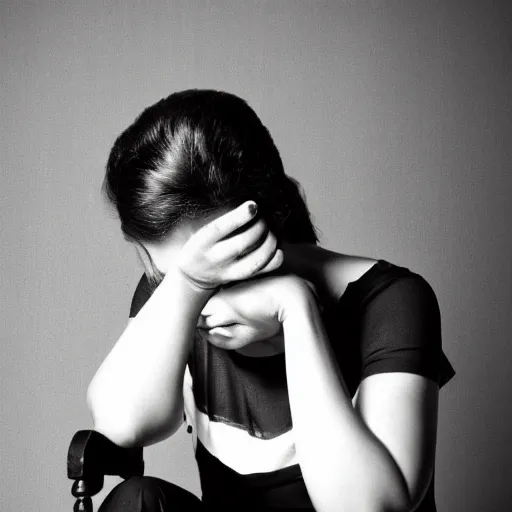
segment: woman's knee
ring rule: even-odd
[[[202,509],[202,503],[196,496],[174,484],[159,478],[150,476],[134,476],[120,483],[112,490],[99,508],[98,512],[163,512],[198,511]]]

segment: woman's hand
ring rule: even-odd
[[[255,219],[257,208],[253,201],[247,201],[237,208],[219,217],[203,226],[190,237],[180,250],[176,263],[176,267],[194,287],[200,290],[212,290],[226,283],[248,279],[261,274],[275,270],[280,266],[283,260],[283,255],[281,250],[277,248],[277,242],[275,237],[268,229],[263,219]]]
[[[198,328],[207,341],[218,347],[232,350],[241,348],[249,344],[272,339],[282,335],[282,322],[288,307],[303,294],[315,292],[312,284],[292,274],[260,277],[225,287],[211,297],[201,313],[198,324]]]

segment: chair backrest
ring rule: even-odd
[[[68,449],[67,468],[68,478],[74,480],[71,493],[77,499],[73,508],[74,512],[93,512],[92,501],[91,497],[98,493],[103,487],[104,475],[118,475],[125,479],[134,476],[142,476],[144,472],[143,447],[123,448],[115,444],[102,434],[93,430],[81,430],[75,433]]]

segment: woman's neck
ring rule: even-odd
[[[283,265],[286,270],[295,274],[311,282],[315,287],[321,303],[327,306],[334,302],[336,302],[343,293],[346,287],[343,278],[343,271],[342,267],[345,256],[312,244],[289,244],[285,243],[283,247],[284,257],[284,261]]]

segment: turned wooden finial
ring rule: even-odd
[[[84,497],[82,498],[78,498],[75,503],[73,507],[73,512],[93,512],[93,508],[92,501],[91,497]]]
[[[137,448],[123,448],[118,446],[101,434],[93,430],[83,430],[75,433],[69,448],[67,464],[68,478],[74,480],[71,493],[76,499],[73,510],[77,512],[93,512],[92,497],[102,490],[105,475],[118,475],[125,479],[137,475],[143,475],[144,469],[144,464],[142,455],[143,451],[141,447]]]
[[[71,492],[73,496],[77,499],[74,505],[73,512],[93,512],[93,506],[91,497],[98,493],[103,488],[103,474],[93,479],[78,479],[74,481]]]

